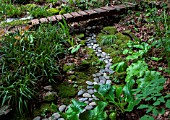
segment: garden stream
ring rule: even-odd
[[[87,87],[86,89],[81,89],[77,94],[80,102],[83,102],[87,104],[87,105],[88,106],[84,107],[84,111],[90,110],[94,108],[96,105],[97,104],[93,101],[99,99],[93,93],[97,91],[94,89],[94,85],[99,84],[97,85],[106,84],[111,84],[112,81],[110,79],[108,75],[111,74],[115,73],[114,72],[110,67],[112,64],[112,60],[110,56],[110,55],[105,52],[103,52],[101,47],[97,43],[96,39],[96,35],[94,34],[90,34],[90,36],[86,39],[86,43],[89,48],[92,48],[95,52],[97,57],[99,57],[99,59],[105,63],[105,67],[101,69],[96,73],[92,75],[94,81],[86,81]],[[60,117],[61,115],[57,112],[52,115],[52,116],[47,119],[47,118],[42,119],[45,120],[63,120],[65,119]],[[65,112],[69,106],[63,105],[62,105],[57,109],[61,112]],[[41,118],[42,117],[38,116],[33,119],[34,120],[40,120]]]

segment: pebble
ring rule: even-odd
[[[89,105],[88,105],[84,108],[87,110],[91,110],[93,107]]]
[[[89,98],[88,101],[92,101],[93,99],[94,98]]]
[[[96,73],[96,77],[97,75],[98,77],[102,75],[101,73]]]
[[[113,82],[111,80],[107,80],[106,83],[107,84],[111,84]]]
[[[99,78],[94,78],[95,83],[96,82],[99,82]]]
[[[91,85],[89,86],[93,85],[93,82],[89,81],[86,81],[86,84]]]
[[[95,87],[93,86],[87,86],[87,89],[93,89]]]
[[[100,80],[101,85],[102,84],[105,84],[106,80]]]
[[[87,91],[89,94],[93,94],[94,92],[94,90],[90,89]]]
[[[83,102],[87,100],[89,98],[80,98],[79,101]]]
[[[89,104],[89,101],[85,101],[84,103]]]
[[[89,103],[90,106],[96,106],[96,103],[94,102]]]
[[[80,96],[87,90],[82,89],[78,92],[78,96]]]
[[[93,82],[94,86],[95,85],[99,84],[97,82]]]
[[[42,117],[38,116],[33,119],[34,120],[40,120],[41,118]]]
[[[112,64],[110,62],[105,65],[106,68],[110,68],[110,67]]]
[[[50,85],[46,86],[45,85],[44,89],[47,90],[51,91],[52,90],[52,86]]]
[[[105,80],[105,77],[101,76],[100,75],[99,80]]]
[[[91,96],[89,93],[85,93],[84,92],[83,97],[88,98],[92,97]]]
[[[58,113],[54,113],[52,116],[53,120],[55,120],[59,118],[60,116],[60,114]]]
[[[96,74],[92,74],[93,77],[96,77]]]
[[[64,118],[60,118],[57,120],[66,120]]]
[[[65,110],[66,106],[67,105],[62,105],[59,107],[59,111],[62,112]]]

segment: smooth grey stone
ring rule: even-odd
[[[78,92],[78,96],[80,96],[87,90],[82,89]]]
[[[93,89],[95,87],[93,86],[87,86],[87,89]]]
[[[97,35],[93,34],[94,37],[97,37],[95,36]]]
[[[95,85],[99,84],[97,82],[93,82],[94,86]]]
[[[95,43],[91,43],[92,47],[94,44]]]
[[[93,95],[91,96],[94,98],[97,96]]]
[[[102,73],[105,72],[105,69],[102,69],[98,72]]]
[[[99,80],[105,80],[105,77],[101,76],[99,76]]]
[[[109,62],[112,62],[112,59],[109,59]]]
[[[60,118],[57,120],[66,120],[64,118]]]
[[[51,119],[47,118],[43,118],[42,120],[49,120]],[[55,120],[54,119],[50,118],[52,119],[50,120]]]
[[[100,57],[102,55],[99,53],[97,53],[97,56]]]
[[[89,98],[80,98],[79,101],[83,102],[87,100]]]
[[[105,65],[106,68],[110,68],[110,67],[112,64],[110,62]]]
[[[112,74],[115,72],[113,70],[109,70],[109,73]]]
[[[93,82],[89,81],[86,81],[86,84],[91,85],[89,86],[93,85]]]
[[[104,61],[106,64],[110,62],[109,61],[105,59]]]
[[[52,86],[50,85],[46,86],[45,85],[44,89],[47,90],[51,91],[52,90]]]
[[[59,111],[62,112],[65,110],[66,106],[67,105],[62,105],[59,107]]]
[[[103,74],[99,73],[96,73],[96,76],[101,76]]]
[[[95,83],[96,82],[99,82],[99,79],[98,78],[94,78]]]
[[[94,98],[89,98],[88,101],[92,101],[93,99]]]
[[[86,91],[90,94],[93,94],[94,92],[94,90],[90,89]]]
[[[92,48],[92,46],[87,46],[90,48]]]
[[[113,82],[111,80],[107,80],[106,83],[107,84],[111,84]]]
[[[104,58],[100,58],[101,61],[104,61]]]
[[[92,106],[88,105],[85,107],[86,110],[90,110],[94,107]]]
[[[92,26],[92,29],[96,29],[96,26]]]
[[[100,81],[101,84],[105,84],[106,82],[106,80],[100,80]]]
[[[100,53],[102,53],[102,50],[100,49],[96,50]]]
[[[41,118],[42,117],[38,116],[33,119],[34,120],[40,120]]]
[[[93,77],[96,77],[96,74],[92,74]]]
[[[91,27],[89,26],[85,29],[90,30],[91,30]]]
[[[109,59],[111,57],[108,55],[104,58]]]
[[[83,97],[88,98],[92,97],[91,96],[89,93],[85,93],[84,92]]]
[[[51,116],[52,120],[55,120],[59,118],[60,116],[60,114],[59,113],[55,113]]]
[[[89,104],[89,101],[85,101],[84,103]]]
[[[94,88],[94,93],[97,92],[96,88],[95,90]]]
[[[96,106],[96,103],[94,102],[89,103],[90,106]]]
[[[88,42],[87,46],[91,46]]]

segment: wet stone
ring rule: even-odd
[[[103,74],[99,73],[96,73],[96,76],[101,76]]]
[[[93,77],[96,77],[96,74],[92,74]]]
[[[93,82],[95,86],[96,85],[99,84],[97,82]]]
[[[87,89],[93,89],[95,87],[93,86],[87,86]]]
[[[60,118],[57,120],[66,120],[64,118]]]
[[[58,113],[54,113],[52,116],[53,120],[55,120],[59,118],[60,116],[60,114]]]
[[[91,85],[89,86],[93,85],[93,82],[89,81],[86,81],[86,84]]]
[[[85,101],[84,103],[89,104],[89,101]]]
[[[86,110],[90,110],[94,107],[92,106],[88,105],[85,107]]]
[[[93,94],[94,92],[94,90],[90,89],[87,91],[89,94]]]
[[[51,91],[52,90],[52,86],[50,85],[46,86],[45,85],[44,89],[47,90]]]
[[[94,78],[95,83],[96,82],[99,82],[99,79],[98,78]]]
[[[102,50],[98,49],[97,51],[100,53],[102,53]]]
[[[96,106],[96,103],[94,102],[89,103],[90,106]]]
[[[62,112],[65,110],[66,106],[67,105],[62,105],[59,107],[59,111]]]
[[[105,80],[105,77],[101,76],[100,75],[99,80]]]
[[[85,93],[84,92],[83,97],[88,98],[92,97],[91,96],[89,93]]]
[[[94,98],[89,98],[88,101],[92,101],[93,99]]]
[[[34,120],[40,120],[41,118],[42,117],[38,116],[33,119]]]
[[[86,91],[83,89],[78,92],[78,96],[80,96]]]
[[[80,98],[79,101],[83,102],[87,100],[89,98]]]
[[[107,63],[105,67],[107,68],[111,68],[110,67],[112,64],[109,62],[110,63]]]
[[[113,82],[111,80],[107,80],[106,83],[107,84],[111,84]]]
[[[100,80],[101,85],[102,84],[105,84],[106,80]]]

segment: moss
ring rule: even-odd
[[[76,78],[76,76],[75,75],[71,75],[66,78],[69,80],[75,80]]]
[[[112,62],[113,64],[116,63],[123,61],[123,59],[121,57],[117,56],[116,56],[112,58]]]
[[[58,91],[59,91],[58,95],[63,98],[66,98],[75,96],[76,92],[77,92],[75,88],[70,84],[66,83],[63,83],[58,86],[56,86]]]
[[[13,27],[11,26],[24,25],[22,24],[26,25],[27,24],[29,20],[15,20],[11,22],[4,22],[0,24],[0,26],[4,27],[6,26],[10,26]]]
[[[66,72],[70,71],[75,70],[75,64],[73,63],[67,63],[63,65],[63,71]]]
[[[115,27],[111,26],[106,26],[108,27],[104,27],[102,31],[103,33],[112,34],[112,35],[116,34],[117,31]]]
[[[56,92],[47,92],[43,99],[45,101],[49,101],[47,102],[53,101],[57,99],[57,95]]]
[[[47,111],[52,112],[57,112],[55,111],[51,108],[51,104],[49,103],[45,103],[41,104],[41,105],[39,109],[35,109],[33,112],[33,116],[36,117],[34,116],[38,116]]]
[[[54,14],[58,14],[60,12],[59,9],[55,8],[51,8],[47,10],[49,13]]]
[[[122,34],[122,33],[119,32],[115,34],[118,40],[121,40],[122,42],[126,42],[130,40],[132,40],[127,36]]]
[[[98,44],[100,44],[102,42],[102,38],[101,40],[102,36],[106,35],[107,34],[99,33],[96,38]]]
[[[134,40],[139,40],[139,38],[135,36],[135,34],[130,31],[132,30],[127,30],[123,32],[126,33],[130,35]],[[128,37],[128,36],[127,35],[127,37]]]

